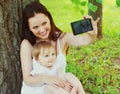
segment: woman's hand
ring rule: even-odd
[[[66,81],[62,80],[62,79],[55,76],[49,76],[48,78],[47,76],[46,84],[49,84],[53,86],[58,87],[64,88],[66,83]]]
[[[65,85],[65,88],[64,89],[69,92],[71,92],[71,91],[73,87],[68,81]]]
[[[94,30],[87,33],[92,36],[97,36],[98,32],[98,30],[97,25],[100,19],[99,17],[94,21],[92,17],[90,16],[85,16],[84,19],[89,18],[90,18],[92,23],[93,29]]]

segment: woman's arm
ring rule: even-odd
[[[75,36],[71,33],[67,33],[65,36],[65,42],[70,45],[77,46],[85,46],[90,44],[93,43],[96,37],[97,36],[90,36],[88,33]],[[91,32],[91,31],[90,30],[90,32]]]
[[[43,84],[43,80],[40,78],[44,76],[37,76],[39,75],[35,76],[37,75],[33,76],[29,73],[32,71],[32,46],[29,42],[28,40],[23,40],[21,44],[20,53],[21,62],[22,70],[23,78],[24,82],[28,85],[34,85],[32,86],[37,85]]]
[[[97,28],[97,24],[99,20],[99,18],[95,21],[94,22],[91,16],[87,16],[86,18],[91,18],[93,29],[93,31],[90,31],[86,33],[74,36],[73,33],[66,33],[66,34],[63,38],[62,40],[66,41],[64,42],[70,44],[68,45],[79,46],[85,46],[94,42],[97,36],[97,32],[98,32]]]
[[[20,53],[21,63],[22,69],[23,79],[26,84],[30,86],[39,86],[45,83],[47,84],[56,85],[60,87],[63,87],[64,85],[64,81],[61,79],[54,76],[50,76],[42,74],[37,74],[33,76],[29,73],[32,71],[32,65],[33,67],[32,62],[32,49],[33,49],[31,44],[30,44],[28,40],[23,40],[21,44]]]

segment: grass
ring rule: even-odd
[[[103,3],[103,25],[102,23],[103,31],[103,37],[101,40],[97,41],[92,45],[87,46],[83,47],[70,47],[69,53],[67,56],[67,60],[68,64],[67,67],[67,71],[74,73],[81,81],[86,92],[86,94],[120,94],[120,25],[120,15],[119,17],[120,12],[120,8],[117,7],[115,3],[115,0],[109,1],[111,0],[104,0]],[[71,0],[41,0],[41,1],[49,10],[52,14],[55,22],[57,26],[65,32],[71,32],[70,22],[80,19],[82,19],[82,16],[78,10],[76,10],[74,5],[69,1]],[[87,12],[84,14],[87,15]]]

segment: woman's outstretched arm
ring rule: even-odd
[[[77,46],[85,46],[90,44],[94,42],[96,39],[98,31],[97,24],[99,22],[100,18],[98,18],[98,19],[94,21],[91,16],[87,16],[84,18],[90,18],[92,22],[93,30],[86,33],[74,36],[73,33],[66,33],[66,34],[63,38],[64,41],[70,45]]]

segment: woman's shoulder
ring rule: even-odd
[[[28,40],[27,39],[23,39],[25,40],[22,40],[21,44],[21,48],[25,48],[24,47],[28,48],[32,48],[32,46]]]
[[[63,32],[59,38],[60,42],[60,46],[63,54],[66,54],[66,52],[69,46],[69,39],[70,33],[66,32],[64,32],[64,34]]]
[[[74,35],[70,32],[65,32],[61,33],[60,37],[61,41],[63,38],[63,40],[67,38],[68,37]]]
[[[31,45],[32,46],[28,40],[27,39],[23,39],[25,40],[22,40],[21,45]]]
[[[59,38],[61,43],[66,43],[64,44],[69,43],[69,38],[71,37],[72,33],[68,32],[65,32],[61,34]]]

